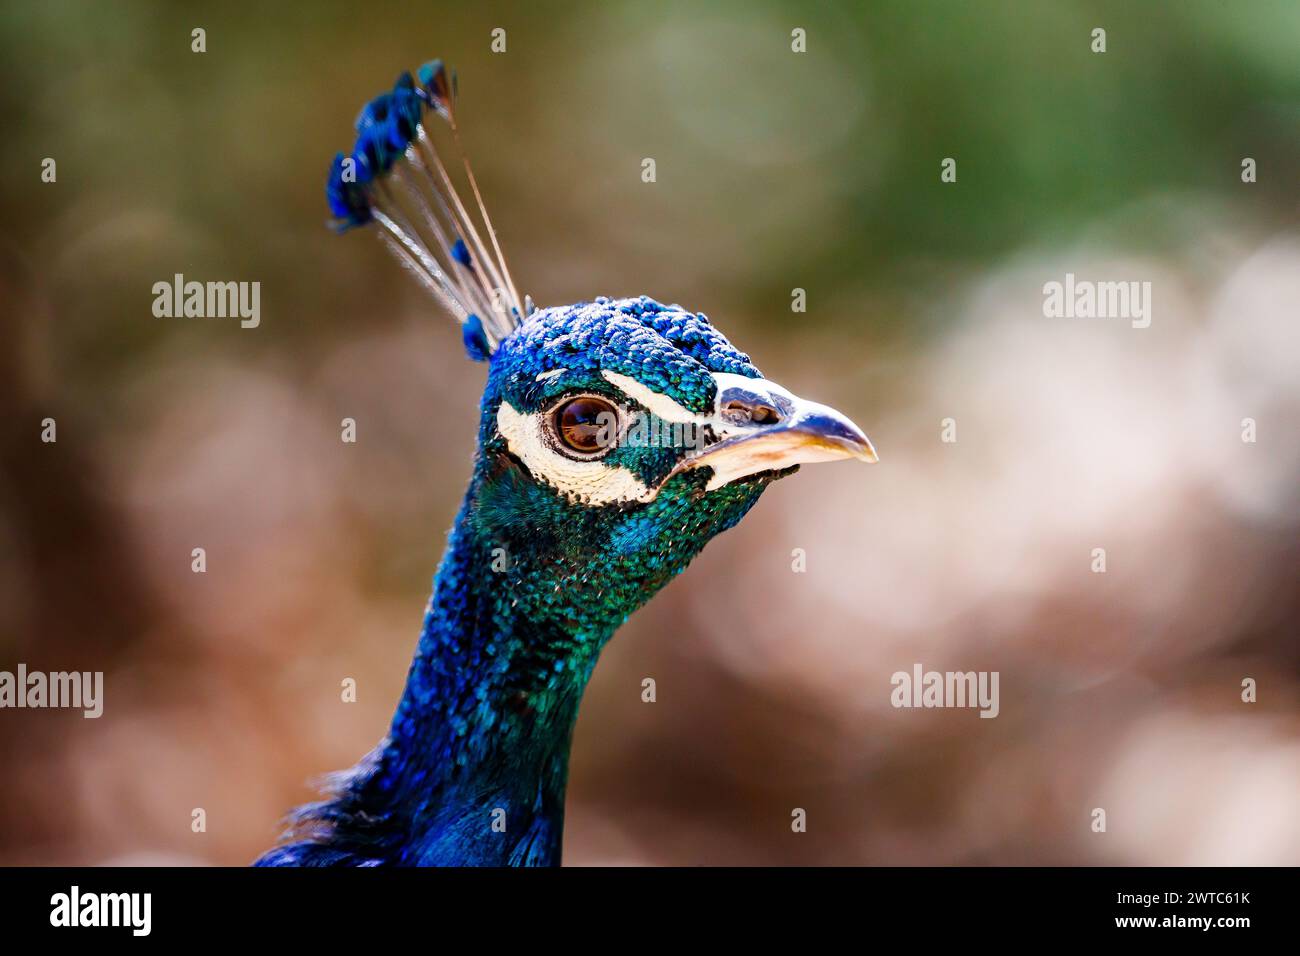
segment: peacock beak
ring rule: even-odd
[[[719,387],[711,429],[720,439],[681,461],[672,473],[704,466],[712,467],[713,475],[705,488],[713,490],[750,475],[804,464],[853,458],[872,463],[879,459],[869,439],[855,423],[833,408],[799,398],[774,382],[725,373],[715,373]]]

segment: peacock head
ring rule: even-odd
[[[511,604],[533,622],[569,633],[606,635],[691,560],[712,537],[739,521],[771,482],[794,472],[800,464],[850,458],[873,462],[877,457],[865,434],[840,412],[801,398],[764,377],[704,316],[638,296],[540,310],[516,291],[468,161],[461,152],[462,177],[473,194],[487,243],[467,209],[434,142],[430,114],[440,118],[459,152],[454,76],[435,60],[366,106],[357,121],[357,146],[335,158],[326,191],[339,229],[372,224],[385,244],[459,324],[469,357],[489,362],[476,463],[463,518],[485,562],[510,579]]]

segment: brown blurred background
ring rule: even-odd
[[[776,381],[848,412],[875,440],[880,466],[817,466],[771,488],[752,515],[631,620],[602,656],[575,735],[565,863],[1300,864],[1300,664],[1297,523],[1300,408],[1300,6],[1288,2],[1004,3],[696,4],[13,3],[0,10],[0,299],[3,472],[0,481],[0,669],[105,670],[105,715],[0,710],[0,863],[246,863],[274,842],[282,813],[311,796],[311,779],[354,762],[382,736],[405,676],[433,569],[468,473],[484,367],[464,360],[457,335],[368,234],[330,234],[322,182],[363,101],[432,55],[459,68],[464,134],[519,284],[542,305],[641,292],[706,313]],[[999,670],[1002,712],[892,709],[889,676],[918,662],[931,670]],[[1153,283],[1153,322],[1044,318],[1042,285],[1065,276]],[[261,323],[153,317],[151,286],[180,272],[190,279],[262,282]],[[358,444],[338,441],[343,416],[358,420]],[[957,158],[958,182],[940,183],[941,158]],[[39,442],[43,417],[57,419],[58,444]],[[191,548],[207,549],[207,574],[191,573]],[[792,28],[807,29],[808,53],[790,52]],[[793,807],[808,810],[808,833],[791,833]],[[641,158],[656,158],[658,182],[641,183]],[[342,678],[358,680],[358,702],[340,702]],[[507,30],[507,53],[489,52],[492,28]],[[1092,28],[1107,29],[1107,53],[1090,52]],[[57,159],[57,183],[40,182],[42,158]],[[1241,183],[1242,158],[1257,160],[1258,183]],[[1241,702],[1242,678],[1258,681],[1258,703]],[[807,290],[808,312],[791,313],[791,289]],[[191,53],[192,28],[206,29],[207,53]],[[657,679],[658,703],[639,698],[645,676]],[[1090,571],[1095,547],[1107,549],[1107,574]],[[956,420],[957,443],[940,442],[942,419]],[[807,573],[791,573],[792,549],[806,550]],[[1090,830],[1094,807],[1107,810],[1107,833]],[[207,833],[190,832],[195,807],[207,811]],[[1240,440],[1245,417],[1257,420],[1258,442]]]

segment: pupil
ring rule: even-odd
[[[565,443],[576,450],[584,452],[592,452],[600,449],[608,438],[607,432],[610,419],[607,417],[611,407],[606,403],[591,398],[580,398],[565,404],[559,412],[558,430]]]

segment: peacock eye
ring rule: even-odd
[[[618,435],[618,410],[612,403],[597,396],[586,395],[570,399],[557,406],[552,415],[553,431],[560,444],[584,457],[597,457],[610,449]]]

